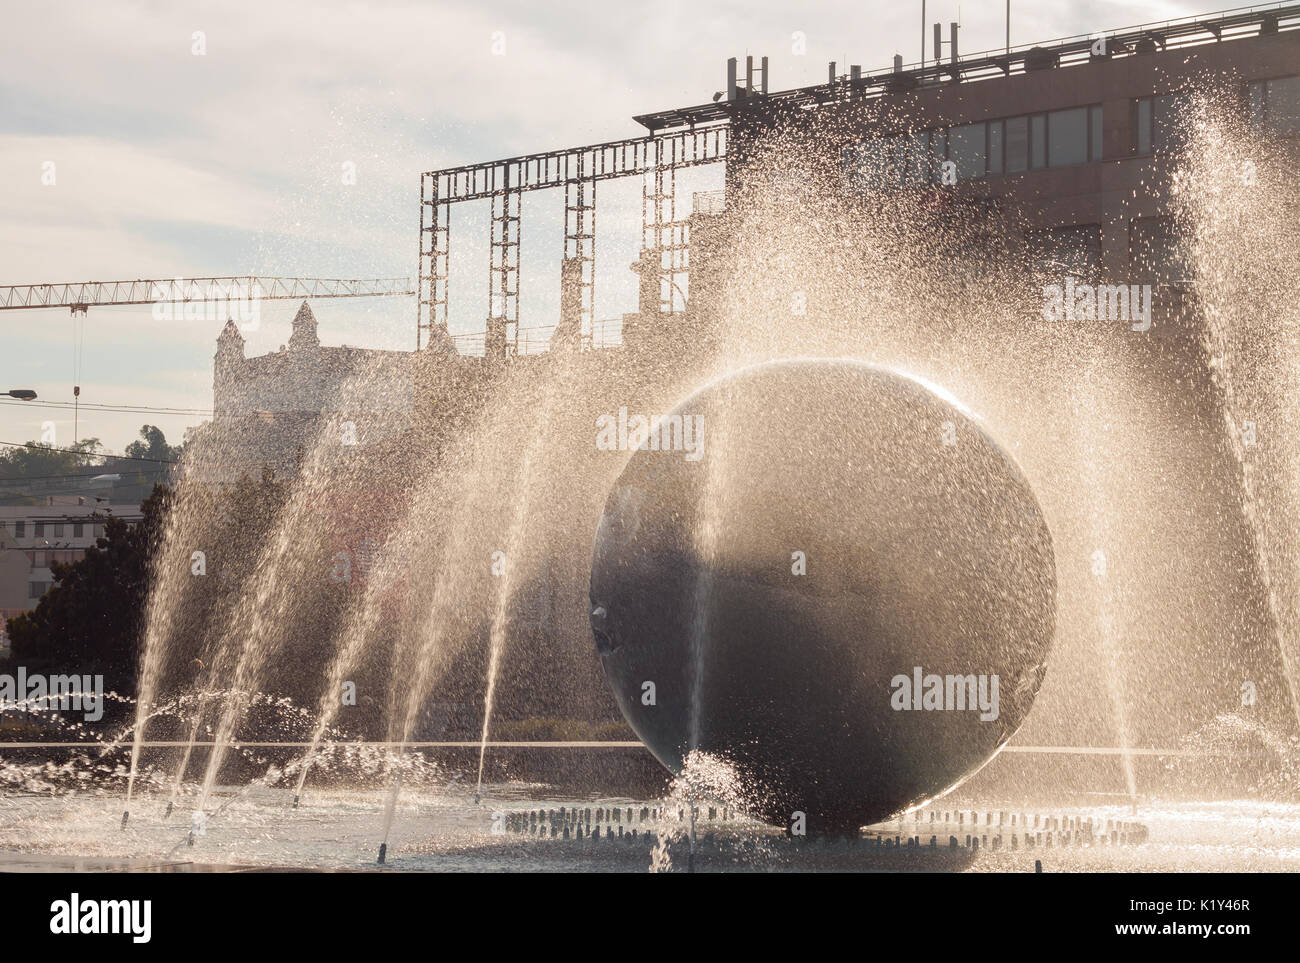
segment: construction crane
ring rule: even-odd
[[[243,276],[239,277],[221,277],[72,282],[0,286],[0,310],[51,308],[69,308],[74,313],[85,313],[89,306],[125,305],[149,305],[161,302],[176,303],[192,302],[375,297],[415,295],[410,278],[342,279]]]

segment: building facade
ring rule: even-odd
[[[35,608],[41,598],[55,582],[50,567],[53,562],[73,563],[104,534],[103,516],[111,516],[133,521],[139,518],[139,504],[105,504],[79,496],[49,496],[41,506],[0,506],[0,621]]]

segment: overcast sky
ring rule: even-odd
[[[911,64],[919,55],[921,18],[919,2],[608,2],[322,3],[288,2],[92,2],[9,4],[0,51],[0,284],[248,274],[331,277],[386,277],[415,275],[419,171],[637,135],[634,113],[706,102],[724,83],[727,56],[770,56],[773,90],[822,82],[828,60],[880,70],[899,52]],[[91,308],[84,330],[80,374],[82,403],[208,409],[212,402],[212,357],[221,320],[156,322],[148,308]],[[34,388],[44,401],[71,402],[75,360],[72,318],[65,309],[0,312],[0,390]],[[1019,1],[1012,11],[1012,43],[1021,44],[1205,12],[1229,3]],[[403,298],[360,301],[322,300],[314,303],[324,343],[410,349],[414,343],[415,301]],[[615,278],[596,307],[599,318],[635,308],[621,264],[634,253],[640,185],[602,194],[602,271]],[[464,211],[454,223],[453,329],[481,329],[487,266],[479,211]],[[1005,2],[928,0],[929,21],[961,20],[963,53],[1003,45]],[[197,416],[82,411],[79,429],[119,453],[144,422],[157,423],[176,442]],[[524,233],[525,290],[531,273],[549,288],[558,284],[558,203],[539,194],[531,203],[543,228]],[[0,401],[0,441],[38,439],[43,421],[55,421],[58,445],[73,441],[72,411]],[[249,339],[248,354],[272,352],[287,340],[295,303],[269,302]],[[343,164],[355,164],[356,184],[342,184]],[[795,53],[794,33],[802,32],[807,52]],[[555,317],[537,316],[522,323],[550,324]]]

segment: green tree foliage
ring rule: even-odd
[[[99,438],[87,438],[66,449],[29,440],[25,446],[0,449],[0,505],[39,504],[47,494],[94,494],[106,501],[136,503],[146,498],[154,484],[166,480],[173,464],[179,462],[185,445],[169,445],[163,431],[155,425],[143,425],[139,432],[140,440],[128,444],[123,457],[104,454]],[[118,474],[121,479],[107,487],[87,488],[88,479],[102,474]]]
[[[92,476],[101,470],[102,458],[97,455],[102,445],[98,438],[86,438],[66,450],[47,444],[30,441],[23,447],[0,447],[0,504],[37,504],[39,493],[32,483],[47,488],[65,481],[65,476],[87,475]]]
[[[141,427],[139,434],[141,440],[130,443],[126,448],[124,453],[128,458],[145,459],[156,462],[179,462],[184,446],[168,444],[163,431],[156,426],[146,424]]]

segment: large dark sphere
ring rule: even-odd
[[[705,386],[677,406],[672,415],[702,416],[702,455],[676,449],[661,424],[662,450],[636,450],[610,493],[596,537],[591,583],[592,623],[603,666],[623,714],[654,755],[674,773],[692,749],[722,758],[738,772],[751,813],[797,829],[801,812],[810,832],[848,830],[922,804],[971,776],[1002,747],[1025,719],[1044,674],[1055,622],[1055,571],[1050,535],[1032,491],[1015,463],[968,414],[921,383],[881,367],[843,360],[800,360],[749,367]],[[998,677],[997,714],[958,707],[949,676],[984,676],[986,702]],[[915,707],[901,699],[920,667],[922,680]]]

